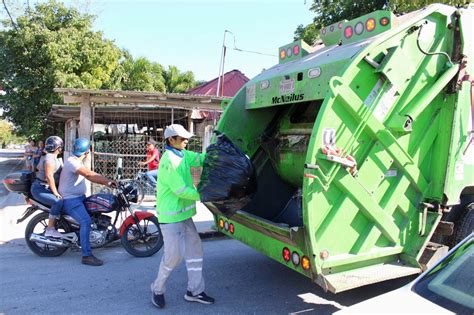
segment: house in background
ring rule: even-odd
[[[220,84],[220,90],[223,92],[218,94],[221,96],[232,98],[249,79],[243,73],[238,70],[231,70],[223,75],[224,79],[219,82],[219,78],[216,78],[203,84],[193,88],[187,91],[187,94],[200,95],[217,95],[217,85]]]
[[[187,91],[187,94],[194,95],[212,95],[214,96],[218,94],[218,85],[221,92],[219,94],[223,97],[232,98],[250,79],[238,70],[231,70],[223,75],[219,81],[219,77],[191,89]],[[193,132],[203,136],[204,141],[203,146],[206,147],[207,145],[213,130],[223,111],[213,110],[215,111],[201,110],[193,110],[191,117],[194,124],[194,128]]]

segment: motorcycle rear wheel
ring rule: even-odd
[[[42,212],[31,219],[27,225],[25,232],[25,240],[27,244],[31,251],[39,256],[44,257],[54,257],[62,255],[67,249],[66,247],[58,247],[50,245],[43,244],[30,241],[30,237],[32,233],[43,235],[46,229],[48,221],[48,213]],[[68,233],[70,230],[69,226],[59,219],[56,224],[56,229],[61,232]]]
[[[163,239],[157,218],[155,216],[151,217],[142,218],[139,223],[144,234],[142,236],[136,222],[127,226],[121,238],[121,243],[127,252],[136,257],[148,257],[153,255],[160,250],[163,245]]]

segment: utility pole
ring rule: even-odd
[[[224,90],[224,73],[225,65],[226,47],[225,43],[226,39],[226,34],[229,33],[233,35],[232,31],[225,30],[224,33],[222,48],[220,63],[219,68],[219,73],[217,87],[216,96],[223,96]]]

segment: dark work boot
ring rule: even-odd
[[[83,256],[82,259],[82,264],[93,266],[99,266],[103,265],[103,261],[99,259],[93,255],[89,255],[91,256]]]
[[[153,304],[154,305],[159,308],[164,308],[165,304],[164,294],[156,294],[153,292],[152,291],[152,296],[151,300]]]

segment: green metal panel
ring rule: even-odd
[[[326,46],[341,44],[345,44],[373,37],[383,32],[390,30],[393,26],[394,15],[389,11],[379,10],[349,21],[345,20],[340,22],[335,23],[329,26],[325,27],[321,30],[321,39]]]
[[[286,265],[281,256],[281,249],[286,246],[311,259],[312,274],[302,272],[325,288],[334,292],[415,272],[420,269],[419,260],[441,217],[441,212],[423,207],[422,202],[445,204],[456,202],[463,189],[473,185],[473,153],[468,144],[472,136],[471,86],[469,82],[460,80],[460,92],[447,94],[447,84],[458,76],[460,65],[451,62],[442,54],[426,54],[422,51],[453,53],[456,17],[454,8],[440,5],[434,5],[397,21],[391,14],[388,28],[375,36],[361,37],[328,47],[275,66],[250,81],[228,105],[217,127],[250,156],[261,177],[266,161],[270,162],[275,175],[259,186],[257,217],[251,208],[241,212],[231,221],[237,230],[234,234],[224,231],[228,235],[236,238]],[[277,214],[284,210],[293,199],[293,191],[302,190],[303,222],[297,226],[281,223]],[[472,48],[467,40],[472,34],[472,28],[467,32],[468,19],[461,19],[462,54],[472,57]],[[327,145],[341,149],[341,157],[331,159],[320,149]],[[338,162],[351,155],[357,163],[357,171]],[[272,181],[281,181],[286,191],[271,191]],[[343,282],[355,275],[363,275],[364,281],[348,284]],[[285,196],[281,203],[281,209],[273,209],[274,200]],[[343,23],[354,26],[368,16]],[[371,270],[387,270],[388,275],[371,274]],[[379,19],[388,12],[383,11],[370,16]]]

